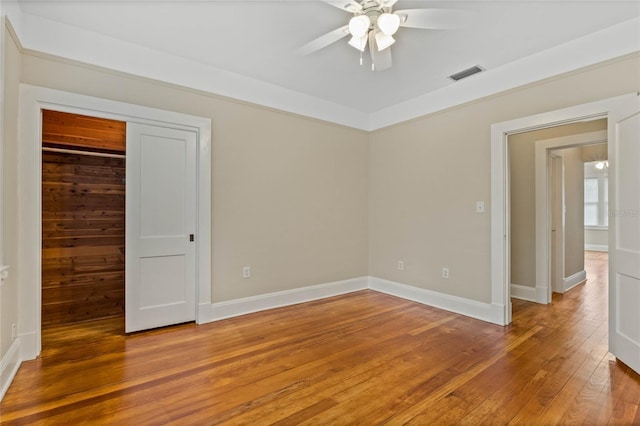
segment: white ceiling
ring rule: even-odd
[[[423,8],[447,8],[468,11],[469,22],[462,28],[453,30],[425,30],[401,28],[392,47],[393,67],[383,72],[372,72],[365,56],[365,66],[359,66],[359,52],[347,45],[347,38],[307,56],[295,55],[295,49],[318,36],[347,23],[351,15],[320,1],[239,1],[182,1],[20,0],[21,13],[27,16],[37,16],[210,66],[369,114],[454,84],[447,76],[477,64],[486,69],[488,74],[500,67],[638,17],[640,13],[640,1],[445,1],[399,0],[394,9]]]

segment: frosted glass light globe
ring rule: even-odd
[[[352,36],[357,38],[361,38],[365,36],[368,32],[371,22],[368,16],[364,15],[360,15],[352,18],[349,22],[349,31]]]
[[[398,15],[387,13],[382,13],[377,20],[377,26],[385,35],[390,36],[396,33],[399,27],[400,23],[400,18]]]

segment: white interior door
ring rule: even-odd
[[[194,238],[196,223],[196,133],[187,131],[127,122],[126,240],[125,313],[126,332],[130,332],[195,320],[196,256]]]
[[[610,253],[609,274],[609,349],[612,354],[637,372],[640,372],[640,181],[640,97],[636,97],[633,102],[612,112],[609,116],[609,246]]]

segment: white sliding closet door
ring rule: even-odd
[[[195,320],[196,294],[196,246],[194,242],[196,226],[196,133],[187,131],[127,122],[126,243],[125,301],[126,333]]]

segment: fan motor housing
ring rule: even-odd
[[[365,0],[361,2],[362,10],[359,14],[369,16],[372,20],[375,16],[376,19],[380,14],[384,12],[384,8],[381,3],[375,0]]]

